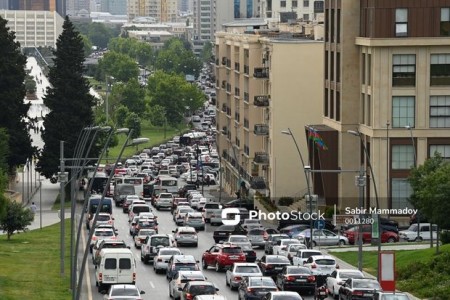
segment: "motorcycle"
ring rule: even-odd
[[[314,300],[323,300],[327,298],[328,294],[328,290],[326,285],[324,285],[316,287],[315,291]]]

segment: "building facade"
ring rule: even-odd
[[[273,18],[285,23],[289,19],[300,19],[304,21],[309,21],[316,20],[318,14],[323,13],[324,9],[324,0],[283,0],[279,1],[269,0],[262,0],[259,8],[261,17],[266,18]]]
[[[325,169],[335,166],[348,170],[358,170],[362,164],[367,173],[364,205],[385,208],[400,208],[411,207],[408,198],[412,191],[407,180],[411,167],[421,164],[436,151],[446,158],[450,157],[450,0],[387,1],[327,0],[325,6],[325,59],[323,133],[329,141],[336,140],[338,145],[335,156],[329,159],[329,165],[316,166]],[[328,204],[339,204],[340,208],[357,205],[358,190],[353,173],[341,174],[329,179],[328,187],[321,187],[314,183],[315,192],[326,199]],[[359,136],[348,135],[347,130],[355,131]],[[317,176],[317,181],[322,181],[321,176]],[[334,199],[328,195],[338,195]]]
[[[108,12],[112,14],[113,15],[126,15],[127,13],[127,0],[101,0],[100,5],[100,11],[103,12]]]
[[[20,10],[16,11],[10,10],[0,10],[0,16],[8,21],[7,25],[11,30],[15,32],[16,37],[16,41],[20,43],[21,47],[37,47],[41,46],[43,47],[47,46],[55,48],[57,40],[63,29],[62,27],[64,20],[58,13],[47,11],[30,11]]]
[[[176,22],[177,18],[177,8],[178,4],[177,0],[129,0],[127,7],[128,20],[131,21],[137,17],[150,17],[155,18],[159,22]]]
[[[320,122],[321,118],[323,91],[322,87],[323,65],[323,42],[307,39],[290,34],[283,36],[279,35],[220,32],[216,34],[215,48],[216,56],[215,68],[217,97],[216,106],[217,145],[224,171],[222,175],[223,185],[228,192],[233,193],[245,186],[245,190],[258,190],[275,199],[284,196],[303,196],[306,192],[306,180],[296,148],[290,136],[282,134],[283,130],[291,129],[302,152],[306,153],[307,148],[306,141],[303,137],[303,129],[306,124]]]

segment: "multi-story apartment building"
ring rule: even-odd
[[[177,0],[129,0],[127,8],[128,20],[131,21],[137,17],[150,17],[154,18],[159,22],[175,22],[177,18]]]
[[[336,144],[333,154],[319,153],[322,164],[313,163],[315,169],[327,169],[358,170],[362,164],[367,172],[365,206],[380,206],[384,208],[400,208],[411,207],[407,200],[412,190],[407,180],[411,167],[421,164],[437,150],[446,158],[450,157],[450,0],[417,0],[413,1],[391,0],[387,1],[327,0],[325,6],[325,76],[322,135],[326,143]],[[317,174],[313,191],[326,199],[328,204],[336,203],[343,207],[357,204],[358,191],[353,173],[331,175]],[[348,130],[360,132],[359,137],[348,134]],[[371,165],[374,177],[369,175]],[[322,186],[318,182],[326,182]]]
[[[324,0],[283,0],[279,1],[269,0],[261,0],[260,9],[260,13],[261,17],[268,18],[274,18],[284,22],[283,17],[291,18],[290,14],[295,13],[297,19],[301,19],[304,21],[309,21],[316,20],[317,14],[323,13],[324,9]]]
[[[16,41],[20,43],[21,47],[32,47],[47,46],[55,48],[57,39],[64,29],[62,27],[65,20],[56,12],[45,11],[5,10],[0,10],[0,16],[8,21],[8,27],[15,32],[16,37]]]
[[[100,5],[100,11],[103,12],[108,12],[112,14],[113,15],[126,15],[127,13],[127,0],[101,0]]]
[[[71,15],[75,15],[81,10],[89,12],[91,12],[91,4],[90,0],[66,0],[67,2],[67,14]]]
[[[234,0],[234,18],[236,19],[253,18],[259,18],[260,16],[260,3],[262,3],[258,0]]]
[[[65,16],[66,12],[66,0],[0,0],[0,9],[21,10],[26,10],[49,11],[57,11],[61,16]]]
[[[215,48],[216,58],[215,67],[217,99],[216,104],[217,144],[224,172],[222,178],[226,190],[231,193],[238,191],[244,186],[246,190],[253,189],[269,195],[273,198],[285,196],[303,196],[306,192],[306,181],[295,145],[289,136],[282,134],[283,130],[291,129],[302,152],[306,155],[307,145],[303,133],[304,125],[320,122],[321,118],[323,91],[322,85],[323,67],[323,42],[304,38],[291,33],[282,34],[263,30],[254,34],[235,32],[235,27],[232,32],[220,32],[216,34]],[[247,22],[243,26],[248,29]]]

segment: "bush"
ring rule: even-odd
[[[294,199],[291,197],[281,197],[279,201],[279,205],[282,206],[289,206],[293,204],[294,203]]]
[[[327,206],[325,210],[325,218],[332,218],[334,213],[334,207],[332,206]],[[340,213],[338,209],[336,207],[336,214],[339,214]]]
[[[449,244],[450,242],[450,231],[443,231],[440,235],[440,239],[442,243],[443,244]]]

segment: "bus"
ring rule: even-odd
[[[142,200],[143,198],[144,184],[144,178],[140,177],[118,177],[116,178],[115,179],[115,185],[120,184],[130,184],[134,185],[135,189],[135,192]]]
[[[177,194],[178,192],[178,182],[177,178],[173,177],[165,176],[163,176],[158,179],[159,182],[154,186],[162,189],[166,189],[168,193]]]
[[[96,177],[92,177],[88,180],[92,181],[91,191],[91,194],[97,194],[101,195],[103,192],[106,186],[108,179],[108,175],[107,177],[106,173],[97,172],[95,176]],[[90,181],[89,184],[91,183]]]

